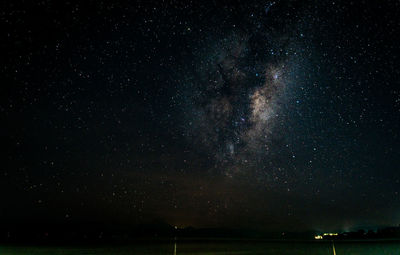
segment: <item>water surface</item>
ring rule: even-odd
[[[41,246],[37,247],[31,246],[25,246],[21,247],[13,246],[0,246],[0,255],[76,255],[80,254],[85,255],[93,254],[100,255],[129,255],[134,254],[153,255],[157,254],[184,255],[190,255],[233,254],[237,255],[244,254],[263,254],[286,255],[329,255],[334,254],[333,247],[331,242],[247,242],[239,241],[207,242],[202,242],[150,243],[127,245],[104,246],[98,247],[89,246],[73,247],[51,247]],[[335,242],[334,246],[337,255],[345,254],[348,255],[383,255],[400,254],[400,242]]]

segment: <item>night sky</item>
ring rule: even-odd
[[[247,1],[223,2],[215,0],[186,2],[170,1],[82,1],[78,4],[65,1],[10,1],[1,4],[0,128],[1,140],[0,189],[0,222],[93,222],[132,225],[162,220],[175,226],[254,228],[266,230],[348,230],[364,227],[396,225],[400,224],[400,106],[399,31],[400,1]]]

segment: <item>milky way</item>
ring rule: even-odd
[[[230,34],[209,39],[206,43],[200,44],[196,57],[195,68],[189,72],[187,82],[187,103],[184,126],[189,141],[205,151],[214,162],[216,167],[221,169],[227,176],[231,176],[236,172],[248,171],[249,167],[257,165],[268,156],[273,136],[278,137],[274,131],[281,120],[281,103],[286,95],[287,72],[292,71],[284,65],[290,60],[287,53],[281,56],[275,56],[270,44],[282,44],[282,42],[266,34],[255,32],[251,34],[240,32],[231,32]],[[284,52],[288,49],[280,49]],[[255,37],[258,41],[254,43]]]

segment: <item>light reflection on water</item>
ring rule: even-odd
[[[176,254],[177,250],[177,245],[175,240],[174,245],[174,251],[173,255],[176,255],[177,253]]]

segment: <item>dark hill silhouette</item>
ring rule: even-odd
[[[196,228],[192,227],[180,228],[176,228],[161,220],[157,220],[149,223],[136,225],[127,225],[115,223],[72,221],[52,222],[40,221],[18,222],[2,222],[0,228],[0,243],[7,243],[35,244],[44,243],[98,243],[121,242],[130,242],[150,240],[167,241],[177,238],[181,240],[188,239],[249,239],[298,240],[313,240],[314,235],[318,233],[314,231],[300,232],[272,232],[250,229],[218,228]],[[369,231],[360,230],[356,232],[345,232],[335,236],[328,236],[323,239],[331,239],[342,240],[367,239],[400,239],[400,226],[398,227],[390,227],[378,229],[376,232],[371,230]]]

